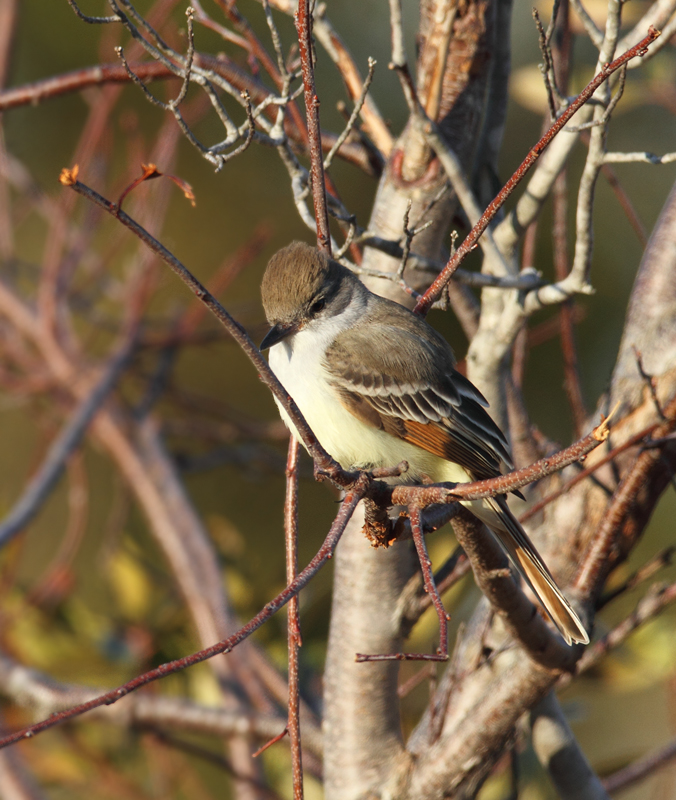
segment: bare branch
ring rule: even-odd
[[[558,9],[558,3],[555,3],[552,12],[551,20],[546,34],[542,25],[537,8],[533,7],[532,13],[538,32],[538,37],[543,63],[539,66],[544,80],[550,115],[550,120],[556,119],[558,106],[564,102],[564,98],[560,94],[557,88],[550,44],[551,38]]]
[[[189,7],[186,11],[188,47],[185,59],[183,71],[183,82],[178,96],[170,102],[169,106],[172,110],[183,102],[187,94],[190,83],[193,61],[195,53],[194,42],[194,16],[195,12],[193,8]]]
[[[400,485],[387,490],[382,486],[374,486],[372,492],[376,497],[382,492],[391,497],[387,504],[398,505],[418,505],[422,507],[438,503],[445,503],[460,499],[465,500],[474,500],[511,492],[539,479],[583,458],[607,439],[609,433],[608,420],[604,421],[587,435],[569,447],[551,456],[542,459],[529,466],[498,477],[468,484],[417,486]]]

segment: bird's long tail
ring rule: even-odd
[[[498,539],[521,575],[531,588],[568,644],[575,642],[589,644],[589,637],[580,619],[561,591],[527,535],[508,507],[506,501],[501,496],[467,503],[471,511],[488,526]]]

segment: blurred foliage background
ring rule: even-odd
[[[172,577],[146,530],[146,523],[105,455],[88,444],[30,527],[0,553],[0,647],[17,660],[65,681],[100,687],[114,686],[150,667],[198,649],[198,641]],[[285,585],[282,518],[286,440],[271,399],[245,357],[207,320],[200,329],[214,334],[209,341],[181,349],[170,378],[178,398],[160,403],[170,447],[183,469],[189,490],[214,539],[237,613],[244,622]],[[197,198],[194,209],[167,180],[137,188],[130,206],[148,212],[164,197],[169,205],[159,238],[204,282],[234,250],[258,237],[261,249],[220,299],[259,341],[265,326],[257,289],[268,257],[295,237],[312,241],[294,208],[287,176],[274,152],[255,145],[217,174],[184,140],[178,142],[176,163],[157,165],[190,182]],[[611,771],[673,737],[676,730],[676,615],[672,609],[649,624],[563,695],[584,750],[600,773]],[[26,168],[34,193],[60,204],[66,192],[57,182],[60,169],[71,165],[90,110],[100,102],[114,102],[98,147],[80,167],[82,180],[111,197],[149,162],[157,133],[171,122],[132,85],[123,85],[113,101],[99,87],[4,113],[5,148]],[[161,797],[214,797],[220,782],[218,768],[174,751],[150,734],[117,729],[98,722],[79,721],[20,746],[22,756],[52,798]],[[603,178],[595,210],[594,295],[577,301],[582,380],[587,405],[593,409],[613,366],[629,293],[643,247]],[[7,86],[15,86],[99,62],[113,63],[120,30],[112,26],[89,26],[78,20],[64,0],[21,0]],[[661,152],[675,149],[676,55],[672,46],[630,82],[613,122],[610,149]],[[0,395],[0,512],[8,512],[60,425],[59,411],[38,395]],[[501,179],[507,178],[539,136],[546,101],[537,66],[539,53],[529,5],[519,0],[514,8],[512,98],[504,142]],[[372,93],[395,134],[407,116],[397,81],[387,69],[390,45],[386,2],[345,0],[328,4],[328,12],[361,66],[372,55],[378,62]],[[526,399],[535,421],[550,438],[566,445],[573,435],[557,341],[553,336],[531,347],[526,374]],[[300,597],[304,643],[301,659],[305,696],[317,698],[330,608],[331,570],[327,567]],[[36,280],[48,246],[46,223],[13,192],[16,259],[1,266],[29,289]],[[615,170],[649,232],[676,176],[674,166],[617,165]],[[304,565],[321,542],[336,509],[332,491],[311,481],[311,465],[303,458],[300,561]],[[130,235],[113,221],[101,220],[96,243],[112,256],[96,279],[110,281],[111,301],[89,333],[94,352],[109,342],[104,313],[118,314],[113,281],[136,251]],[[643,541],[617,580],[674,540],[675,496],[666,493]],[[377,183],[349,165],[339,164],[332,171],[345,203],[365,226]],[[150,309],[159,330],[191,304],[190,296],[172,275],[162,272]],[[339,131],[344,123],[335,105],[346,97],[340,80],[319,49],[318,81],[323,127]],[[210,670],[202,665],[165,681],[153,691],[186,693],[202,702],[216,701],[217,692]],[[122,389],[129,402],[138,402],[158,356],[149,350],[136,357]],[[286,665],[285,617],[280,615],[257,634],[281,669]],[[676,771],[669,767],[626,797],[676,798]],[[523,799],[553,796],[531,755],[525,754]],[[539,226],[535,267],[551,277],[551,219],[547,211]],[[575,48],[572,89],[579,89],[590,76],[595,55],[584,39]],[[289,787],[287,752],[279,745],[265,753],[265,765],[284,793]],[[271,440],[252,442],[225,429],[230,418],[268,424]],[[457,626],[476,594],[468,578],[447,599]],[[431,315],[462,359],[466,346],[460,327],[448,315]],[[630,593],[604,611],[597,626],[611,626],[630,612],[638,595]],[[406,698],[404,725],[409,728],[428,697],[424,684]],[[437,623],[432,613],[416,629],[413,647],[429,647]],[[5,703],[4,724],[11,730],[31,721],[31,712]],[[429,543],[434,561],[441,561],[452,549],[451,534],[444,530]],[[227,48],[213,33],[196,26],[197,48],[215,52]],[[260,5],[246,1],[241,6],[263,38],[267,35]],[[201,430],[183,425],[187,406],[203,409]],[[575,187],[584,158],[581,145],[570,166],[570,186]],[[195,128],[206,141],[218,134],[208,114]],[[504,788],[494,781],[484,788],[485,799],[503,796]],[[174,81],[152,87],[163,98],[176,93]],[[406,3],[408,32],[415,30],[416,8]],[[184,4],[178,3],[173,14],[176,26],[184,26]],[[292,40],[291,20],[279,17],[282,35]],[[89,209],[78,199],[71,214],[84,219]],[[84,11],[105,14],[104,3],[90,1]],[[85,506],[74,534],[73,502]],[[540,313],[531,323],[542,326],[556,311]],[[627,9],[637,15],[646,5],[632,0]],[[74,268],[73,279],[85,288],[87,277]],[[661,577],[676,580],[676,569],[670,567]],[[309,778],[311,798],[320,792]],[[403,665],[402,679],[416,668]]]

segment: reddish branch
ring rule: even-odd
[[[332,556],[348,522],[365,492],[368,482],[366,476],[360,476],[356,482],[355,488],[347,492],[341,504],[340,509],[321,547],[305,569],[300,572],[296,579],[281,592],[244,626],[231,636],[214,645],[180,659],[166,663],[135,678],[121,686],[87,702],[54,714],[42,721],[0,739],[0,749],[22,740],[30,738],[48,729],[101,706],[113,704],[130,693],[152,682],[221,654],[229,653],[259,628],[290,601],[312,578]]]
[[[287,729],[289,734],[291,747],[294,800],[303,800],[303,779],[299,703],[299,648],[302,644],[300,627],[299,604],[298,596],[293,596],[289,603],[287,625],[288,659],[288,716]],[[296,439],[291,435],[289,442],[286,470],[286,492],[284,510],[284,519],[286,554],[286,574],[287,584],[291,584],[297,576],[298,517],[298,465],[300,446]]]
[[[540,511],[546,506],[566,493],[580,482],[614,459],[624,451],[645,441],[650,434],[658,427],[659,423],[653,423],[632,436],[623,443],[614,448],[594,464],[583,470],[559,489],[546,496],[529,508],[520,518],[520,522],[524,522]]]
[[[439,624],[439,646],[437,650],[437,659],[442,660],[448,660],[448,636],[447,623],[450,618],[445,610],[432,574],[432,563],[428,554],[423,533],[421,512],[418,507],[412,506],[409,510],[413,540],[416,548],[422,572],[425,591],[431,599],[437,613]],[[431,659],[436,660],[432,655]]]
[[[300,0],[295,17],[295,22],[297,30],[304,88],[304,94],[311,163],[311,180],[317,230],[317,240],[319,249],[331,255],[331,245],[322,151],[319,120],[319,110],[320,102],[316,93],[313,64],[312,19],[310,11],[310,0]]]
[[[660,36],[660,32],[651,27],[648,34],[640,42],[603,68],[568,107],[530,151],[520,166],[490,204],[442,271],[422,297],[418,301],[414,309],[415,313],[425,315],[440,296],[444,288],[460,264],[477,245],[479,239],[497,213],[549,144],[581,107],[590,100],[598,88],[616,71],[624,64],[635,57],[644,55],[649,45]]]

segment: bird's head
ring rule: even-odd
[[[341,313],[350,302],[356,285],[361,286],[360,282],[349,270],[308,244],[300,242],[293,242],[273,255],[267,267],[261,285],[262,301],[267,320],[271,327],[261,343],[261,350],[271,347],[309,325]]]

